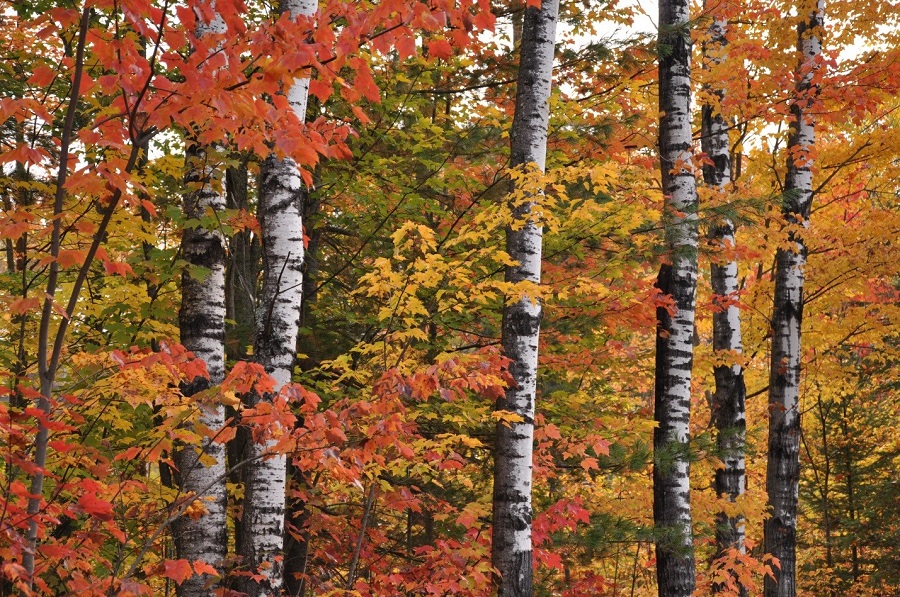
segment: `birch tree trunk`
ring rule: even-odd
[[[712,406],[712,416],[717,436],[717,449],[725,467],[716,471],[715,488],[717,495],[727,496],[731,502],[744,493],[745,477],[745,408],[746,390],[742,367],[737,364],[719,364],[714,369],[716,385]],[[740,309],[732,302],[738,295],[738,265],[734,259],[711,264],[711,284],[714,295],[724,300],[724,308],[713,313],[713,349],[730,360],[742,352]],[[708,89],[718,100],[718,106],[702,105],[702,150],[712,162],[703,166],[704,183],[724,193],[731,180],[728,126],[719,109],[725,96],[724,89]],[[716,517],[716,547],[719,557],[732,547],[744,553],[744,519],[719,513]],[[718,65],[723,60],[726,46],[726,21],[716,15],[709,29],[710,39],[704,47],[704,58],[710,63]],[[725,217],[715,222],[710,231],[710,243],[726,251],[735,246],[735,226],[729,218]],[[713,585],[714,592],[721,592],[723,586]],[[740,595],[747,595],[746,589],[741,586]]]
[[[306,588],[306,572],[309,560],[310,532],[309,523],[313,514],[303,493],[314,489],[315,479],[311,472],[289,464],[287,474],[287,490],[285,524],[284,569],[284,591],[286,596],[304,597]],[[318,366],[322,361],[322,343],[318,335],[319,327],[316,320],[314,307],[319,283],[319,255],[326,231],[322,218],[318,217],[322,201],[308,191],[304,197],[303,214],[304,227],[307,240],[304,255],[303,290],[300,327],[304,332],[298,338],[298,344],[302,345],[306,358],[300,359],[297,365],[301,371],[308,371]],[[317,179],[314,173],[314,187]]]
[[[261,304],[257,311],[257,328],[254,357],[275,380],[275,394],[283,386],[290,383],[295,359],[301,309],[303,275],[302,268],[304,254],[302,216],[305,189],[297,164],[292,160],[269,156],[263,166],[260,188],[259,213],[265,270]],[[286,470],[286,455],[269,453],[275,441],[270,439],[262,443],[248,442],[248,457],[252,459],[245,470],[245,493],[240,547],[244,566],[264,578],[258,582],[245,576],[240,589],[252,597],[280,595],[282,591]],[[304,122],[308,96],[309,78],[293,80],[287,92],[287,99],[296,116]],[[282,0],[281,9],[293,18],[313,16],[317,9],[317,0]],[[275,396],[252,395],[248,397],[251,407],[264,400],[271,401]]]
[[[179,315],[180,336],[183,345],[206,364],[210,378],[198,377],[182,386],[182,392],[187,398],[219,384],[224,380],[225,300],[225,242],[220,231],[199,226],[185,229],[182,241],[182,253],[189,266],[182,275],[182,303]],[[173,459],[179,475],[181,492],[193,495],[207,511],[195,520],[188,516],[180,517],[174,526],[176,547],[179,558],[204,561],[219,568],[226,554],[227,542],[226,530],[225,449],[224,444],[204,438],[199,446],[181,445],[174,450]],[[214,174],[204,162],[206,154],[204,150],[195,147],[188,150],[188,183],[203,184],[201,189],[189,193],[185,199],[185,216],[189,219],[201,219],[210,212],[223,213],[225,208],[225,196],[211,181]],[[214,433],[225,425],[224,407],[220,404],[200,404],[196,425],[197,430],[207,429]],[[185,596],[212,595],[207,575],[196,575],[185,581],[179,588],[179,594]]]
[[[220,230],[199,225],[184,230],[182,241],[182,255],[189,265],[182,274],[182,300],[179,316],[180,339],[183,345],[206,364],[209,378],[198,377],[182,385],[183,396],[189,397],[222,383],[225,372],[225,239]],[[178,557],[192,561],[201,560],[220,570],[227,551],[226,500],[226,457],[224,444],[206,436],[198,445],[179,445],[172,452],[182,493],[193,496],[206,511],[194,518],[183,514],[173,525],[174,536]],[[184,198],[184,212],[187,219],[205,219],[210,215],[223,213],[227,205],[220,172],[211,165],[217,160],[218,149],[202,147],[188,140],[185,181],[191,189]],[[194,427],[196,432],[214,434],[225,425],[224,408],[221,403],[201,403]],[[194,575],[178,586],[178,594],[185,597],[214,595],[215,584],[209,575]],[[217,14],[211,21],[198,26],[197,36],[226,33],[227,27]]]
[[[808,252],[802,234],[792,230],[788,237],[793,246],[790,250],[778,249],[776,256],[774,302],[772,325],[773,332],[769,388],[769,429],[767,475],[767,487],[771,517],[764,523],[764,550],[779,560],[780,567],[773,567],[774,579],[766,576],[764,590],[765,597],[792,597],[796,595],[796,539],[799,484],[799,458],[800,426],[799,395],[804,272]],[[814,81],[820,62],[825,0],[801,3],[800,14],[809,14],[808,19],[798,24],[798,49],[800,56],[796,95],[791,107],[792,121],[787,150],[787,171],[782,211],[789,224],[808,228],[813,193],[812,152],[815,142],[812,109],[815,103],[818,88]]]
[[[694,177],[690,104],[691,84],[689,5],[688,0],[661,0],[659,4],[659,103],[661,115],[659,141],[664,208],[663,216],[667,249],[671,263],[661,266],[657,285],[663,294],[671,296],[674,302],[674,315],[665,308],[657,308],[658,327],[656,343],[655,417],[658,425],[654,432],[654,520],[658,535],[656,542],[658,588],[660,597],[690,597],[695,585],[695,563],[691,527],[689,434],[698,238],[696,181]]]
[[[504,308],[502,326],[502,343],[504,354],[512,360],[510,370],[514,383],[496,405],[496,409],[517,413],[523,421],[497,424],[494,469],[492,563],[499,573],[498,586],[499,596],[530,596],[532,592],[532,555],[531,526],[532,460],[539,331],[541,306],[535,297],[524,296]],[[525,9],[514,119],[511,131],[511,167],[544,171],[545,165],[552,73],[559,2],[555,0],[543,0],[540,9],[530,5]],[[527,197],[518,198],[513,188],[512,211],[518,226],[506,230],[506,250],[517,264],[506,268],[505,281],[516,284],[523,282],[539,285],[542,248],[542,227],[532,216],[533,200]]]

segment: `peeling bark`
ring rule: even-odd
[[[658,535],[656,540],[658,595],[669,597],[690,597],[695,587],[695,564],[692,534],[689,475],[690,470],[689,435],[698,239],[696,182],[692,162],[693,156],[690,103],[691,99],[691,44],[689,28],[689,3],[685,0],[662,0],[659,5],[660,20],[659,97],[660,113],[659,144],[664,205],[664,220],[666,244],[670,262],[661,267],[657,285],[662,293],[673,298],[674,314],[663,308],[657,308],[658,327],[656,349],[655,416],[658,425],[654,432],[654,520]]]
[[[794,597],[797,593],[796,564],[797,507],[799,492],[799,454],[800,432],[799,389],[801,370],[801,332],[803,305],[804,272],[807,256],[807,248],[802,234],[791,232],[788,237],[793,246],[790,250],[778,249],[776,256],[769,395],[769,429],[767,475],[767,487],[771,517],[764,523],[764,550],[779,560],[780,567],[773,567],[774,578],[766,577],[764,587],[765,597]],[[813,196],[812,152],[815,142],[815,129],[813,111],[818,88],[814,81],[820,63],[822,30],[824,15],[824,0],[818,0],[813,6],[807,19],[798,23],[798,51],[800,55],[796,95],[791,107],[792,122],[787,151],[787,171],[782,211],[788,221],[807,230]]]
[[[533,434],[541,305],[535,298],[524,296],[503,309],[502,342],[504,354],[512,360],[510,371],[515,383],[496,404],[497,409],[516,413],[522,418],[521,422],[499,423],[496,430],[493,507],[492,563],[499,573],[498,590],[500,596],[532,595],[532,506],[531,502]],[[514,120],[511,131],[511,167],[545,169],[550,94],[559,0],[543,0],[540,9],[530,6],[525,8]],[[517,264],[506,268],[505,281],[513,283],[528,282],[540,284],[542,228],[531,215],[535,202],[527,200],[512,205],[514,217],[523,224],[516,229],[507,228],[506,251]]]

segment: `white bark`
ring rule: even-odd
[[[195,378],[182,386],[184,396],[190,396],[221,383],[224,378],[225,302],[225,240],[220,230],[199,227],[185,229],[182,241],[183,258],[196,269],[187,268],[182,276],[182,303],[179,315],[181,343],[206,364],[210,379]],[[182,445],[175,448],[173,456],[182,492],[193,496],[206,511],[195,519],[185,515],[178,519],[173,528],[178,557],[192,561],[201,560],[220,570],[227,551],[226,498],[225,478],[226,468],[225,445],[206,437],[197,445]],[[188,219],[204,218],[211,213],[222,213],[226,206],[224,191],[214,180],[220,175],[207,162],[208,155],[204,148],[188,147],[186,182],[202,187],[192,191],[185,197],[184,211]],[[208,431],[213,434],[224,426],[225,418],[224,408],[220,403],[199,405],[199,414],[193,426],[200,434]],[[216,583],[209,575],[194,575],[178,587],[178,594],[184,597],[213,596]],[[220,15],[215,15],[212,21],[198,24],[197,35],[222,34],[228,30]]]
[[[209,379],[197,378],[181,387],[186,397],[221,383],[224,377],[225,267],[225,240],[219,231],[198,227],[185,230],[182,242],[183,257],[190,265],[206,269],[208,273],[197,275],[186,269],[182,277],[182,304],[179,316],[181,340],[185,347],[206,363]],[[195,520],[183,515],[175,524],[175,540],[179,557],[194,561],[199,559],[220,569],[227,548],[225,503],[225,445],[206,438],[198,445],[185,445],[175,448],[174,459],[183,493],[194,495],[207,511]],[[221,213],[225,208],[225,196],[210,185],[211,170],[201,164],[205,154],[194,149],[188,159],[188,182],[203,182],[203,188],[189,194],[185,199],[185,215],[191,219],[203,217],[210,211]],[[201,404],[195,427],[201,433],[205,428],[213,433],[224,426],[224,409],[221,404]],[[211,595],[213,587],[208,587],[210,579],[204,575],[191,577],[180,586],[179,593],[184,596]],[[201,461],[201,455],[212,460],[208,465]]]
[[[255,358],[275,380],[275,393],[291,382],[300,320],[303,276],[302,269],[304,255],[302,213],[305,189],[297,164],[291,159],[269,156],[263,167],[259,211],[265,270],[262,301],[258,310]],[[286,471],[287,459],[283,454],[271,454],[275,439],[269,439],[260,444],[250,442],[248,456],[254,459],[246,468],[241,548],[244,566],[264,577],[259,583],[248,578],[242,582],[242,590],[252,596],[274,596],[282,593]],[[293,81],[286,93],[289,104],[300,122],[305,121],[309,84],[308,78],[300,78]],[[317,1],[282,1],[282,11],[288,12],[293,18],[315,16]],[[253,406],[264,400],[272,401],[273,396],[250,396]]]
[[[502,342],[504,354],[512,360],[510,371],[515,383],[498,402],[497,409],[516,413],[523,418],[521,422],[497,424],[496,436],[493,505],[492,563],[499,573],[498,595],[532,595],[532,577],[531,505],[533,434],[541,305],[534,297],[525,296],[503,309]],[[556,27],[559,5],[558,0],[544,0],[540,8],[525,8],[514,120],[511,131],[511,166],[544,169],[545,163]],[[535,203],[527,201],[513,204],[513,215],[524,224],[520,229],[507,229],[507,252],[517,264],[506,269],[505,281],[540,283],[542,240],[542,228],[530,215]]]
[[[769,435],[767,473],[767,488],[772,516],[765,522],[765,551],[779,559],[781,566],[774,569],[775,578],[765,578],[765,597],[794,597],[797,591],[796,574],[796,547],[800,430],[799,397],[804,274],[807,249],[802,235],[792,233],[788,236],[794,245],[790,250],[778,249],[776,256],[776,264],[769,391]],[[812,109],[816,101],[817,89],[813,80],[818,70],[821,51],[821,38],[824,16],[824,0],[816,1],[807,20],[798,24],[798,48],[800,59],[796,96],[791,108],[792,119],[788,150],[787,174],[782,210],[788,220],[808,228],[813,192],[812,152],[815,142],[815,129]]]
[[[666,244],[671,264],[662,265],[658,283],[660,290],[673,298],[675,306],[674,316],[665,309],[657,309],[658,324],[656,366],[655,413],[658,426],[654,433],[654,519],[659,536],[657,540],[657,575],[660,595],[671,597],[690,597],[695,585],[693,544],[691,532],[689,430],[698,240],[696,182],[692,162],[693,155],[690,104],[691,86],[689,7],[687,0],[662,0],[659,5],[660,21],[659,105],[661,114],[659,136]]]
[[[718,451],[725,467],[716,471],[715,488],[718,495],[728,497],[731,502],[744,493],[745,479],[745,408],[746,390],[742,368],[739,364],[715,366],[716,387],[712,405],[712,417],[716,430]],[[724,89],[712,86],[707,90],[717,97],[719,106],[708,105],[702,106],[702,149],[712,163],[703,167],[704,182],[724,194],[731,180],[728,124],[719,110],[725,95]],[[742,352],[740,312],[736,304],[727,304],[724,310],[713,313],[713,349],[733,356]],[[716,518],[716,538],[717,550],[720,555],[732,547],[744,553],[745,526],[743,517],[732,518],[719,512]],[[711,284],[713,293],[731,303],[738,294],[738,265],[734,259],[711,264]],[[710,39],[704,47],[704,57],[715,65],[720,65],[725,55],[727,22],[715,15],[710,28]],[[726,217],[714,222],[710,232],[711,243],[725,251],[735,246],[735,229],[732,221]],[[714,585],[713,590],[720,593],[722,586]],[[746,589],[741,586],[740,595],[747,595]]]

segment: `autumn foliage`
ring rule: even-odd
[[[517,62],[514,40],[524,2],[492,3],[485,0],[321,0],[315,19],[279,17],[267,3],[235,0],[90,0],[73,4],[42,1],[0,4],[0,243],[0,594],[171,595],[192,575],[210,574],[217,594],[234,595],[237,579],[257,574],[242,562],[235,544],[244,494],[239,443],[251,438],[290,460],[284,566],[307,595],[485,595],[491,593],[491,474],[494,428],[518,417],[494,406],[513,379],[499,346],[502,306],[526,296],[543,303],[532,490],[536,595],[655,595],[652,475],[655,310],[676,308],[653,284],[665,254],[656,134],[656,37],[641,34],[641,9],[628,2],[563,3],[560,21],[546,173],[507,168]],[[724,193],[702,185],[700,142],[690,168],[698,175],[701,232],[690,451],[698,593],[759,593],[764,576],[779,564],[762,550],[773,255],[799,233],[808,247],[803,325],[798,583],[804,595],[889,595],[900,591],[898,497],[898,258],[900,16],[891,2],[829,2],[828,41],[816,79],[815,201],[809,230],[781,215],[790,104],[797,61],[794,2],[728,1],[722,3],[730,25],[727,56],[696,71],[697,102],[710,80],[728,89],[718,109],[730,124],[733,183]],[[260,162],[271,154],[294,159],[308,188],[304,211],[304,299],[293,382],[279,390],[252,354],[262,263],[255,210]],[[185,398],[183,383],[207,376],[206,365],[178,342],[181,271],[201,280],[209,271],[188,265],[178,250],[183,229],[218,229],[228,242],[227,377],[222,384]],[[180,491],[172,450],[205,440],[228,446],[228,556],[222,568],[177,557],[172,534],[177,518],[203,516],[204,502]],[[747,489],[735,503],[714,494],[713,479],[722,462],[710,427],[714,366],[723,363],[743,366],[747,384]],[[542,284],[504,283],[510,180],[535,203],[533,217],[545,227]],[[186,140],[208,147],[203,165],[229,201],[226,211],[188,220],[182,211]],[[712,349],[712,313],[733,302],[741,308],[744,353],[723,354]],[[715,555],[716,513],[746,519],[747,549]],[[718,297],[709,290],[709,264],[728,258],[740,261],[738,297]],[[288,109],[285,81],[311,77],[306,124]],[[738,226],[734,246],[703,244],[704,231],[725,215]],[[689,30],[697,54],[707,37],[708,12],[696,4]],[[191,424],[210,405],[225,405],[228,419],[219,430]],[[224,33],[198,34],[212,18],[222,19]],[[249,394],[274,394],[273,401],[247,406]]]

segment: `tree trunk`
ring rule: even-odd
[[[75,131],[75,123],[80,95],[80,87],[85,63],[84,59],[87,33],[89,28],[90,10],[85,7],[81,16],[71,89],[65,114],[65,121],[60,140],[60,155],[55,187],[49,251],[52,258],[48,268],[48,279],[39,323],[38,338],[37,364],[40,394],[35,404],[44,417],[50,417],[52,410],[52,398],[64,335],[79,293],[78,281],[72,291],[66,316],[60,321],[54,341],[51,346],[51,320],[53,316],[52,306],[58,289],[59,263],[62,229],[61,221],[66,193],[65,186],[68,176],[69,147]],[[46,460],[48,455],[50,432],[43,418],[38,418],[34,444],[33,460],[34,470],[30,479],[30,494],[27,505],[28,525],[25,537],[26,541],[22,555],[22,564],[29,592],[33,586],[39,526],[44,522],[39,518],[42,508]],[[89,254],[81,271],[85,272],[93,258],[93,254]],[[99,236],[94,236],[91,249],[95,254]],[[97,234],[102,234],[109,222],[106,217]],[[129,174],[135,163],[131,161],[128,170]],[[108,209],[115,209],[113,203]]]
[[[293,160],[269,156],[263,166],[260,189],[259,212],[265,271],[261,304],[258,310],[255,358],[275,380],[275,392],[290,383],[295,359],[301,309],[303,275],[302,268],[304,252],[302,218],[305,190],[298,166]],[[248,457],[252,459],[246,470],[241,546],[243,565],[264,578],[260,582],[246,576],[241,583],[241,590],[252,596],[281,595],[283,583],[283,562],[286,468],[286,457],[282,454],[268,454],[274,444],[273,439],[261,443],[249,442]],[[308,96],[309,78],[293,80],[287,92],[287,99],[297,117],[304,122]],[[318,8],[315,0],[283,0],[281,10],[290,14],[293,18],[313,16]],[[263,400],[272,400],[274,396],[250,395],[251,407]]]
[[[764,538],[765,551],[779,560],[781,566],[773,568],[774,578],[765,577],[765,597],[794,597],[796,593],[796,541],[799,470],[800,414],[799,408],[800,350],[804,276],[807,250],[803,236],[792,231],[788,237],[793,246],[790,250],[778,249],[776,256],[774,302],[772,325],[773,332],[769,388],[769,426],[767,484],[771,516],[765,523]],[[798,24],[798,49],[800,56],[796,97],[791,106],[792,121],[787,150],[787,172],[782,210],[789,223],[808,228],[812,196],[812,151],[814,147],[814,125],[811,107],[815,104],[817,87],[813,80],[817,72],[821,53],[821,36],[824,13],[824,0],[817,0],[808,19]]]
[[[28,312],[13,314],[11,319],[15,332],[9,341],[16,346],[16,354],[11,368],[12,376],[10,380],[9,397],[10,406],[24,410],[26,403],[20,387],[28,368],[28,356],[26,346],[27,331],[30,323]],[[29,286],[27,273],[29,268],[28,233],[24,231],[13,245],[12,239],[7,239],[7,265],[9,273],[21,273],[18,293],[23,299],[28,298]],[[17,184],[13,185],[15,192],[15,202],[17,209],[26,209],[33,204],[32,192],[27,185],[31,177],[25,163],[16,161],[12,178]],[[16,143],[25,143],[25,133],[23,124],[17,124],[15,129]],[[17,467],[11,467],[7,474],[8,482],[12,482],[17,475]],[[7,196],[8,211],[12,211],[11,202]]]
[[[230,240],[226,271],[226,310],[225,349],[226,359],[231,362],[245,360],[254,342],[258,278],[261,267],[261,250],[258,236],[249,230],[236,231]],[[250,209],[249,198],[249,177],[248,168],[249,156],[243,156],[239,166],[228,168],[225,173],[226,187],[226,205],[228,209]],[[243,468],[238,465],[244,459],[249,439],[249,430],[239,425],[233,438],[227,443],[226,450],[229,482],[236,484],[243,483]],[[235,553],[241,553],[240,539],[242,535],[241,516],[234,516]],[[231,511],[240,511],[243,505],[243,499],[235,499]],[[226,417],[236,416],[238,412],[226,406]]]
[[[179,316],[180,339],[183,345],[206,364],[209,378],[198,377],[183,384],[181,393],[189,397],[222,383],[225,372],[225,240],[220,230],[199,226],[184,229],[182,241],[182,255],[189,265],[182,274],[182,300]],[[227,550],[226,515],[226,466],[225,445],[206,436],[198,445],[179,445],[174,449],[173,457],[182,493],[193,496],[205,510],[199,517],[181,516],[173,526],[176,549],[179,559],[201,560],[220,570]],[[210,164],[218,161],[218,149],[189,144],[186,157],[186,181],[190,189],[184,200],[185,216],[189,219],[199,219],[224,212],[227,205],[219,174]],[[225,425],[224,407],[220,403],[200,404],[195,428],[214,434]],[[215,585],[210,575],[193,575],[179,586],[178,593],[183,597],[212,596]],[[225,33],[225,22],[217,15],[211,22],[198,25],[198,35]]]
[[[231,360],[245,360],[254,341],[257,297],[257,281],[260,271],[261,253],[258,236],[246,229],[234,233],[229,244],[229,257],[226,269],[226,318],[231,321],[226,326],[226,357]],[[226,185],[226,201],[228,209],[240,209],[252,211],[249,203],[248,158],[243,156],[240,166],[228,168],[225,173]]]
[[[717,495],[726,497],[733,502],[744,493],[745,477],[745,408],[746,390],[742,367],[738,364],[721,364],[714,368],[716,386],[712,406],[712,416],[717,438],[717,449],[725,467],[716,471],[715,488]],[[711,264],[711,284],[714,295],[723,301],[723,307],[713,313],[713,349],[732,361],[742,350],[740,310],[732,301],[738,297],[738,264],[733,258]],[[728,125],[721,113],[720,107],[725,96],[723,89],[708,89],[718,100],[718,106],[706,105],[702,106],[702,150],[712,162],[703,166],[704,182],[723,194],[731,181]],[[729,517],[721,512],[716,517],[716,550],[719,557],[732,548],[744,553],[744,517]],[[726,20],[715,15],[710,28],[710,40],[704,47],[704,58],[717,66],[723,60],[726,43]],[[735,246],[735,230],[733,222],[724,216],[715,222],[710,231],[710,242],[713,247],[728,251]],[[724,587],[716,583],[713,587],[714,592],[721,592]],[[746,587],[740,587],[740,595],[747,596]]]
[[[822,499],[822,509],[825,539],[826,564],[829,569],[834,569],[831,509],[831,460],[828,425],[831,408],[826,409],[819,395],[817,402],[822,443],[821,449],[823,460],[821,485],[820,492]],[[815,478],[818,482],[818,473]],[[834,593],[833,588],[829,594]]]
[[[498,588],[500,596],[532,595],[531,495],[532,489],[532,459],[539,330],[541,306],[534,297],[523,296],[503,309],[502,342],[504,354],[512,360],[510,370],[514,383],[496,405],[496,409],[515,413],[522,418],[522,422],[498,423],[496,431],[493,507],[492,563],[499,573]],[[525,9],[514,120],[511,131],[511,167],[544,171],[556,28],[559,5],[558,0],[543,0],[540,9],[530,6]],[[526,282],[539,285],[542,247],[542,227],[532,214],[535,201],[528,197],[510,200],[513,216],[522,226],[506,229],[506,250],[517,264],[506,268],[505,281],[515,284]]]
[[[689,27],[689,3],[685,0],[662,0],[659,5],[660,18],[659,99],[661,116],[659,136],[666,244],[670,262],[662,266],[657,284],[661,292],[673,298],[674,313],[663,307],[657,309],[658,326],[656,349],[655,415],[658,426],[654,432],[654,520],[658,535],[656,541],[658,590],[661,597],[690,597],[695,585],[695,570],[690,503],[690,483],[689,430],[698,243],[696,182],[692,162],[693,157],[690,104],[691,44]]]
[[[295,496],[286,498],[286,510],[285,523],[286,531],[284,552],[284,583],[285,595],[293,597],[302,597],[306,590],[306,572],[309,558],[310,532],[308,526],[311,516],[311,512],[305,499]],[[288,466],[288,478],[298,490],[302,490],[309,480],[305,472],[293,466]]]
[[[182,241],[183,257],[190,265],[182,275],[182,303],[179,315],[181,343],[206,364],[210,379],[199,377],[182,385],[182,393],[188,397],[220,384],[224,379],[225,301],[225,241],[220,231],[198,227],[185,229]],[[180,517],[174,527],[176,547],[179,559],[201,560],[219,568],[226,554],[227,543],[226,528],[225,448],[223,444],[204,437],[199,446],[185,445],[176,447],[173,460],[177,469],[182,493],[195,495],[207,512],[194,520],[188,516]],[[202,188],[189,193],[185,199],[185,216],[190,219],[201,219],[210,212],[221,213],[225,210],[225,198],[221,190],[214,187],[213,172],[205,162],[207,152],[195,147],[188,150],[188,183],[203,184]],[[224,407],[220,404],[201,404],[196,427],[209,429],[213,433],[222,428],[225,422]],[[197,575],[186,580],[179,588],[179,594],[185,597],[197,595],[212,595],[212,588],[206,586],[210,580],[206,575]],[[203,268],[202,273],[196,274],[197,268]]]
[[[311,535],[309,527],[311,512],[303,493],[315,491],[316,478],[307,471],[288,463],[288,494],[286,499],[284,576],[285,594],[292,597],[303,597],[306,589],[306,574],[310,553],[309,547]],[[313,312],[317,296],[317,287],[320,282],[318,257],[325,229],[322,222],[317,223],[321,201],[310,192],[304,197],[303,215],[304,225],[308,240],[304,256],[303,290],[300,327],[304,331],[297,342],[304,347],[305,358],[299,360],[298,367],[302,372],[318,367],[322,360],[320,330]]]
[[[850,415],[847,408],[850,397],[842,396],[841,401],[842,416],[840,422],[842,437],[844,444],[844,454],[845,476],[849,525],[850,529],[856,531],[857,511],[854,471],[855,471],[854,443],[851,439],[852,433],[849,427]],[[851,544],[851,572],[854,583],[858,582],[860,574],[857,541],[853,540]]]

